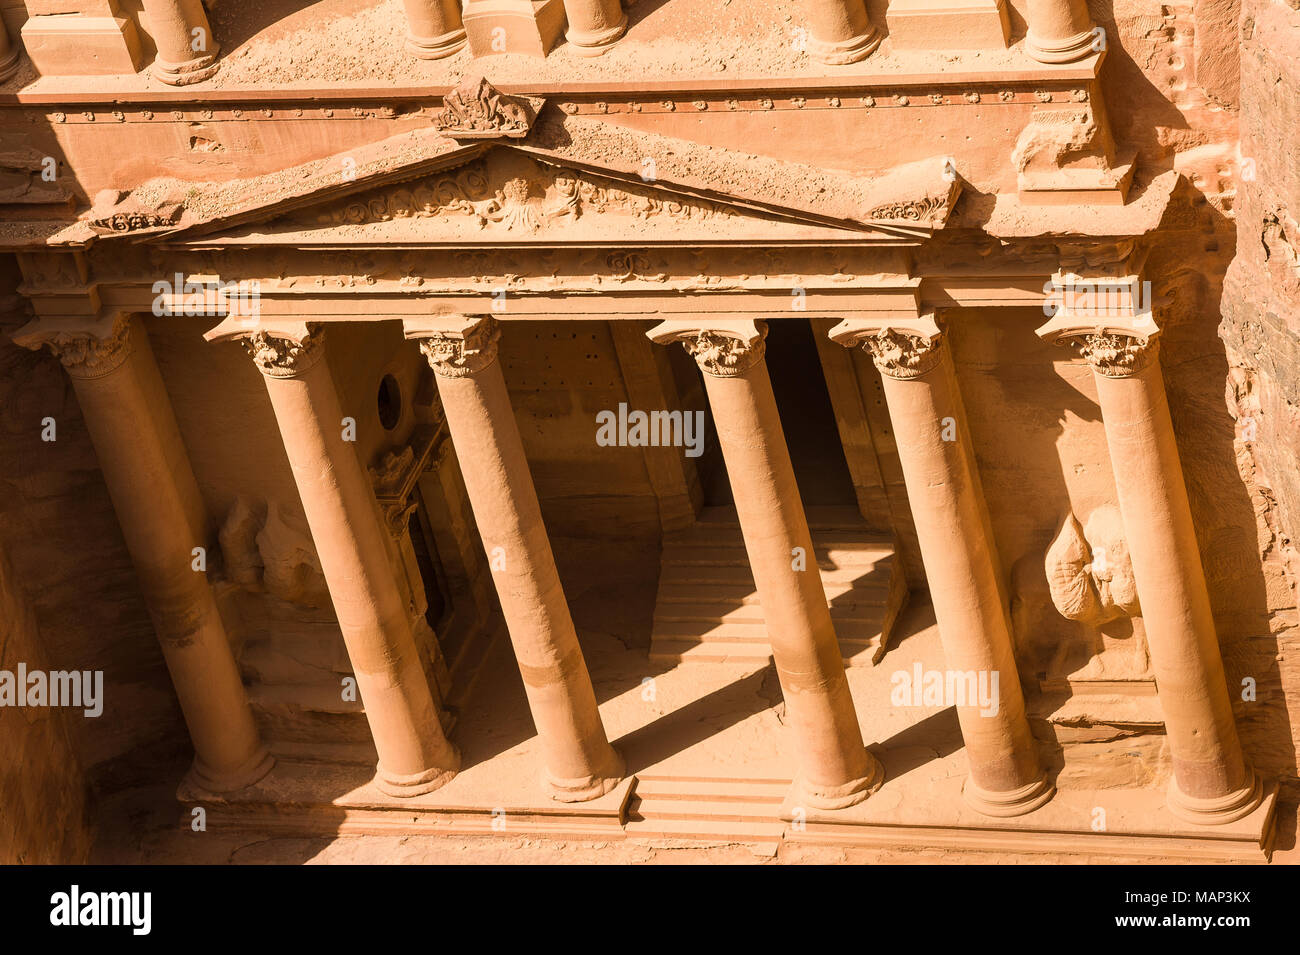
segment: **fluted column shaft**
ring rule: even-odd
[[[1080,59],[1093,53],[1096,37],[1086,0],[1028,0],[1026,14],[1028,25],[1025,50],[1035,59],[1045,63],[1065,63]]]
[[[375,785],[392,796],[411,796],[432,791],[447,783],[459,769],[459,756],[444,735],[411,628],[411,620],[393,570],[372,487],[352,444],[343,438],[343,412],[324,352],[323,332],[305,324],[297,328],[254,332],[240,339],[261,370],[356,679],[379,758]]]
[[[407,320],[406,337],[417,339],[435,373],[440,398],[478,530],[482,538],[543,753],[545,784],[555,799],[573,802],[593,799],[613,789],[624,776],[624,762],[607,740],[590,678],[559,577],[497,353],[499,328],[491,317]]]
[[[1173,765],[1173,777],[1168,796],[1171,811],[1189,821],[1210,824],[1228,823],[1251,812],[1261,799],[1261,783],[1245,762],[1233,716],[1222,658],[1160,367],[1157,339],[1098,333],[1070,338],[1092,365],[1134,574]]]
[[[882,768],[864,746],[807,523],[764,358],[765,322],[746,322],[723,328],[670,320],[648,332],[660,344],[680,340],[702,369],[711,411],[733,492],[737,513],[762,609],[798,757],[797,796],[816,808],[839,809],[865,799],[883,780]]]
[[[568,24],[566,39],[580,53],[587,55],[600,55],[616,43],[627,29],[627,19],[619,0],[563,0]]]
[[[201,0],[142,0],[158,55],[152,69],[157,79],[170,85],[188,85],[208,78],[217,72],[216,56],[219,52],[219,45],[213,36],[209,22]]]
[[[407,49],[419,58],[434,59],[449,56],[457,52],[465,45],[466,36],[462,21],[461,0],[403,0],[408,24]]]
[[[879,45],[881,38],[870,20],[863,0],[804,0],[803,6],[806,15],[810,37],[809,51],[813,58],[828,64],[849,64],[863,59]]]
[[[988,816],[1015,816],[1034,810],[1050,799],[1054,791],[1042,771],[1028,722],[1016,664],[1007,606],[1000,578],[1000,567],[952,362],[936,325],[929,335],[848,321],[833,329],[830,337],[846,345],[861,344],[871,354],[880,373],[948,671],[977,674],[997,675],[996,708],[973,703],[956,707],[970,770],[964,791],[966,802]]]
[[[69,373],[195,749],[192,777],[202,788],[215,792],[234,791],[257,781],[269,771],[273,762],[259,739],[231,647],[205,572],[195,569],[194,548],[207,546],[207,515],[171,405],[140,320],[122,313],[105,319],[97,334],[70,335],[58,331],[55,324],[38,320],[14,335],[14,341],[31,348],[50,345]]]

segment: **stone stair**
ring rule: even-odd
[[[638,774],[635,788],[629,801],[624,829],[629,837],[652,841],[730,842],[774,845],[782,840],[786,825],[779,817],[779,809],[790,784],[790,780],[755,780],[727,778],[648,776]]]
[[[662,662],[765,664],[771,656],[765,623],[734,508],[704,508],[695,526],[664,538],[660,579],[651,636],[650,659]],[[855,508],[815,507],[807,509],[816,560],[846,666],[866,666],[878,661],[886,649],[893,624],[908,594],[889,539],[867,529]]]

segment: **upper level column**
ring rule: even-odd
[[[974,701],[956,708],[971,771],[963,791],[966,802],[985,815],[1006,817],[1026,814],[1047,802],[1055,791],[1042,770],[1027,719],[1014,653],[1008,609],[1001,582],[1000,566],[953,366],[938,325],[929,315],[910,319],[849,319],[832,329],[829,337],[847,347],[861,345],[870,353],[881,376],[947,668],[964,672],[990,674],[990,685],[997,687],[996,707],[983,707]]]
[[[1043,63],[1065,63],[1081,59],[1102,48],[1096,41],[1097,35],[1085,0],[1027,0],[1028,30],[1025,45],[1030,56]]]
[[[861,60],[874,51],[881,41],[881,36],[870,21],[863,0],[804,0],[803,5],[806,12],[810,37],[809,51],[813,58],[828,64],[847,64]]]
[[[564,0],[564,6],[569,25],[565,37],[578,53],[595,56],[603,53],[622,37],[627,27],[627,18],[622,9],[620,0]]]
[[[680,340],[704,373],[705,386],[734,498],[737,514],[762,608],[798,757],[795,797],[817,808],[838,809],[863,801],[883,782],[883,769],[865,749],[803,508],[764,357],[765,322],[706,320],[667,320],[646,333],[661,345]]]
[[[460,0],[403,0],[408,23],[407,50],[422,59],[436,59],[452,55],[464,47],[466,40],[466,33],[463,26]]]
[[[211,792],[234,791],[256,782],[271,769],[272,760],[259,738],[227,634],[205,572],[195,569],[195,548],[207,546],[207,514],[166,390],[139,318],[111,313],[74,331],[65,323],[39,318],[13,335],[14,342],[34,350],[46,345],[57,355],[70,376],[195,749],[192,776],[198,785]]]
[[[1158,328],[1148,313],[1126,321],[1090,319],[1073,315],[1067,303],[1037,333],[1045,339],[1073,345],[1092,366],[1139,600],[1173,764],[1173,778],[1168,793],[1169,810],[1187,821],[1208,824],[1229,823],[1252,812],[1262,799],[1261,782],[1245,762],[1234,721],[1218,639],[1159,362]]]
[[[201,0],[142,0],[157,52],[152,71],[157,79],[170,85],[186,85],[202,81],[216,73],[219,65],[216,61],[219,45],[214,38]]]
[[[434,371],[444,412],[475,519],[480,532],[543,752],[545,781],[554,799],[569,802],[590,800],[610,791],[624,778],[624,761],[608,742],[591,682],[557,570],[498,356],[499,326],[487,316],[432,316],[404,320],[406,338],[416,339]]]
[[[452,779],[459,768],[459,754],[445,738],[412,632],[410,615],[395,577],[372,485],[352,444],[344,438],[343,411],[325,355],[320,326],[300,322],[253,330],[242,319],[230,319],[207,333],[208,340],[239,339],[262,373],[357,683],[378,755],[376,785],[391,796],[411,796],[433,791]]]

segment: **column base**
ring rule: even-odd
[[[1094,31],[1090,29],[1075,36],[1064,39],[1040,40],[1030,30],[1025,40],[1025,49],[1029,56],[1042,63],[1055,64],[1073,62],[1091,54],[1095,35]]]
[[[423,37],[408,35],[405,44],[407,51],[421,59],[439,59],[453,55],[465,47],[467,40],[466,31],[462,28],[436,37]]]
[[[866,775],[839,786],[827,787],[813,784],[802,778],[796,778],[791,790],[792,798],[812,808],[823,810],[834,810],[847,808],[863,802],[883,785],[885,777],[883,767],[875,757],[868,753],[870,764]]]
[[[809,53],[812,58],[822,63],[830,65],[845,65],[863,60],[878,47],[882,40],[880,33],[873,26],[868,34],[841,41],[824,41],[813,39],[809,41]]]
[[[216,771],[209,767],[196,757],[187,775],[188,782],[206,791],[214,793],[227,793],[239,791],[256,783],[266,776],[276,764],[265,745],[259,745],[257,749],[247,761],[234,769],[223,771]]]
[[[584,56],[599,56],[603,54],[610,48],[622,37],[626,30],[628,22],[625,15],[618,24],[600,31],[580,31],[572,29],[566,32],[566,40],[573,47],[575,52]]]
[[[1225,796],[1206,799],[1188,796],[1178,788],[1176,780],[1171,780],[1167,792],[1167,805],[1170,812],[1181,820],[1199,825],[1224,825],[1241,819],[1255,811],[1263,799],[1263,787],[1259,776],[1251,770],[1251,778],[1246,787]]]
[[[460,767],[459,753],[453,749],[453,766],[449,768],[435,767],[417,774],[396,774],[385,770],[381,764],[377,766],[374,781],[376,788],[387,795],[400,798],[407,798],[432,792],[439,789],[456,777]]]
[[[1001,792],[982,789],[968,777],[965,781],[962,791],[963,801],[970,807],[983,815],[998,818],[1016,817],[1030,813],[1048,803],[1056,793],[1055,788],[1045,776],[1015,790]]]
[[[552,799],[567,803],[589,801],[609,793],[621,784],[626,776],[625,762],[620,754],[610,747],[611,759],[608,768],[596,775],[574,779],[568,779],[555,776],[548,771],[544,773],[544,786]]]
[[[216,61],[217,50],[213,52],[181,63],[173,63],[157,58],[152,65],[151,71],[154,77],[165,84],[173,86],[184,86],[204,81],[214,75],[219,70],[219,65]]]

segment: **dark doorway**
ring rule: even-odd
[[[810,323],[806,318],[769,319],[766,343],[766,362],[801,498],[805,506],[836,505],[856,505],[856,498]],[[724,463],[709,412],[704,453],[698,464],[707,507],[734,504]]]

